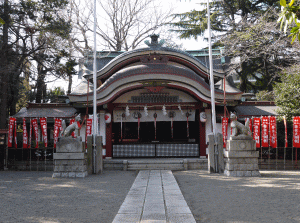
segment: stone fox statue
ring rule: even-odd
[[[62,129],[63,129],[61,133],[61,135],[62,137],[66,137],[71,136],[72,132],[76,131],[74,130],[79,130],[79,127],[77,122],[82,120],[81,119],[80,114],[75,117],[75,122],[70,125],[67,128],[66,125],[65,120],[62,121]]]
[[[245,125],[237,121],[237,117],[235,113],[231,113],[230,115],[231,125],[230,124],[231,128],[232,131],[231,136],[246,135],[247,137],[247,135],[251,136],[252,135],[249,127],[250,119],[247,119]]]

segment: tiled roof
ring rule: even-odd
[[[73,117],[77,111],[75,108],[69,105],[65,104],[36,104],[30,103],[28,107],[23,108],[16,114],[12,117],[21,118],[29,118],[42,117],[63,118]]]
[[[238,116],[240,117],[249,116],[276,116],[278,115],[276,111],[278,108],[277,106],[273,106],[271,105],[267,106],[261,105],[250,105],[246,106],[244,105],[240,105],[235,107],[235,111],[236,111]]]

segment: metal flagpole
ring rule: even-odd
[[[212,115],[212,119],[213,133],[215,137],[216,135],[216,120],[215,103],[215,95],[213,71],[213,65],[212,54],[211,37],[211,32],[210,17],[210,13],[209,0],[207,0],[207,7],[208,21],[209,43],[209,53],[210,77],[211,98]]]
[[[96,0],[94,0],[94,53],[93,72],[93,86],[94,84],[93,93],[93,147],[92,145],[93,151],[93,173],[96,173],[96,143],[97,125],[97,120],[96,113],[97,115],[96,107],[97,109],[96,98],[97,82],[96,75],[97,71],[96,58],[97,51],[96,50],[96,25],[97,21],[96,16]]]
[[[209,43],[209,52],[210,78],[211,99],[212,118],[212,124],[214,137],[215,145],[214,143],[215,159],[215,170],[217,173],[219,172],[218,167],[218,158],[219,154],[218,152],[218,148],[216,144],[217,141],[216,136],[216,121],[215,102],[215,91],[214,86],[213,67],[212,53],[211,40],[211,32],[210,17],[210,13],[209,0],[207,0],[207,11],[208,21],[208,25],[209,39],[208,37]]]

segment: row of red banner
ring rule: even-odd
[[[267,117],[265,116],[263,117],[257,117],[250,119],[249,126],[250,130],[252,133],[253,138],[256,142],[256,148],[265,147],[269,147],[275,148],[278,146],[277,141],[277,133],[276,116],[271,116]],[[293,117],[293,148],[300,148],[300,117],[296,116],[298,117]],[[226,145],[226,140],[228,137],[228,129],[229,119],[222,117],[222,129],[224,148]],[[287,124],[284,116],[283,122],[284,120],[285,132],[285,147],[288,147],[287,132]]]
[[[27,131],[26,120],[27,119],[23,118],[23,148],[31,148],[31,143],[33,134],[33,132],[35,137],[34,139],[36,143],[35,148],[39,148],[38,126],[38,119],[36,118],[30,120],[30,127],[29,132]],[[11,117],[9,120],[8,142],[8,148],[13,147],[17,148],[17,127],[16,118]],[[59,134],[62,130],[62,119],[56,118],[55,117],[54,124],[54,131],[53,133],[54,143],[53,147],[56,148],[56,144],[58,140]],[[43,139],[45,148],[46,147],[48,147],[47,121],[47,118],[41,118],[39,119],[40,123],[40,126]],[[87,119],[86,128],[86,136],[88,136],[92,134],[92,119]],[[71,119],[70,124],[74,123],[76,119]],[[75,137],[75,132],[73,132],[71,137]],[[80,123],[78,123],[78,126],[80,126]]]

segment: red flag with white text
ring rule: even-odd
[[[263,147],[269,147],[269,117],[262,117],[261,136],[262,140],[261,145]]]
[[[92,119],[87,119],[86,122],[86,146],[87,144],[87,136],[90,136],[92,133]]]
[[[9,124],[8,139],[8,147],[13,147],[13,142],[14,134],[13,136],[15,122],[15,118],[10,117],[9,120]]]
[[[287,130],[287,123],[285,115],[283,118],[285,129],[285,148],[289,147],[288,146]]]
[[[35,148],[38,148],[39,146],[38,131],[38,123],[36,118],[31,120],[33,132],[34,132],[36,145]]]
[[[32,134],[32,123],[30,118],[30,123],[29,136],[28,144],[28,148],[31,148]]]
[[[26,124],[26,120],[27,119],[23,118],[23,148],[26,148],[27,150],[28,146],[28,134]]]
[[[293,147],[298,148],[300,147],[300,118],[298,115],[297,117],[293,117]]]
[[[249,127],[251,134],[252,132],[252,126],[253,126],[252,122],[252,118],[249,118]],[[245,121],[246,121],[246,120],[245,119]]]
[[[226,143],[228,136],[228,122],[229,118],[227,117],[222,117],[222,126],[223,142],[223,147],[226,148]]]
[[[274,116],[270,117],[270,146],[273,148],[277,148],[277,131],[276,118],[277,117]]]
[[[58,140],[60,130],[61,132],[62,130],[62,120],[60,119],[55,119],[54,130],[54,137],[53,135],[54,139],[54,148],[56,148],[56,144]]]
[[[16,117],[15,119],[15,125],[14,138],[15,144],[15,148],[17,148],[17,126]]]
[[[261,122],[260,118],[253,118],[253,138],[256,142],[256,148],[259,148],[260,146],[260,127],[261,129],[260,120]]]
[[[44,143],[45,147],[48,147],[47,131],[47,118],[43,117],[45,118],[40,118],[41,131],[42,133]]]

